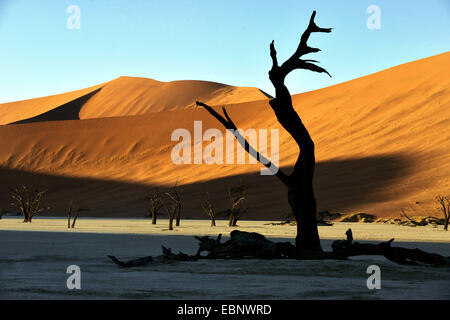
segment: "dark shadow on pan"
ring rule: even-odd
[[[91,216],[141,217],[147,213],[148,203],[142,200],[154,188],[162,188],[159,185],[113,181],[99,179],[79,178],[29,172],[0,168],[0,207],[11,210],[10,203],[9,189],[17,184],[24,184],[48,190],[46,203],[51,207],[50,214],[66,215],[68,203],[73,199],[79,206],[90,209],[85,214]],[[391,200],[393,196],[386,191],[407,175],[414,162],[404,155],[390,155],[353,159],[318,162],[316,166],[315,187],[319,210],[333,209],[343,209],[360,205]],[[209,192],[217,206],[217,210],[226,209],[228,204],[226,193],[229,184],[239,183],[241,179],[248,188],[246,194],[249,210],[243,219],[277,219],[289,209],[285,187],[273,176],[262,176],[257,172],[215,179],[208,181],[183,185],[183,217],[207,218],[202,211],[200,202],[205,191]],[[291,168],[284,168],[288,173]]]

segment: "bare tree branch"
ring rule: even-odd
[[[10,189],[11,197],[15,200],[12,205],[17,207],[21,212],[24,218],[23,222],[32,222],[32,218],[37,214],[45,210],[41,206],[41,200],[46,191],[40,191],[36,190],[32,193],[30,193],[29,188],[23,184],[21,187],[17,186],[13,189]]]
[[[231,119],[226,111],[225,107],[222,108],[225,118],[214,110],[213,108],[209,106],[204,103],[197,101],[196,105],[204,108],[221,123],[227,129],[234,135],[238,142],[244,149],[248,153],[267,168],[274,172],[277,177],[285,184],[287,183],[287,177],[285,173],[268,159],[262,155],[254,148],[250,145],[246,139],[242,136],[234,123]]]
[[[299,147],[299,154],[292,173],[288,176],[279,170],[276,175],[288,189],[288,200],[297,222],[297,229],[296,246],[298,250],[305,249],[321,252],[320,238],[318,233],[316,216],[317,206],[314,193],[313,184],[315,165],[315,145],[308,131],[293,106],[291,95],[284,82],[287,75],[294,70],[303,69],[330,75],[325,69],[316,65],[317,61],[309,59],[300,59],[303,55],[321,51],[317,48],[308,47],[307,41],[313,32],[330,33],[332,28],[319,28],[314,21],[317,12],[313,11],[308,26],[302,35],[298,47],[291,57],[280,66],[277,57],[274,41],[270,43],[270,56],[272,60],[272,67],[269,73],[269,78],[275,89],[275,98],[268,102],[275,113],[278,121],[296,142]],[[212,108],[201,102],[197,102],[197,106],[202,106],[226,128],[232,131],[246,151],[264,165],[270,169],[271,163],[265,163],[260,154],[255,151],[239,133],[235,125],[223,107],[224,116],[222,116]]]

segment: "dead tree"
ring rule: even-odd
[[[169,221],[169,230],[173,230],[173,221],[176,215],[176,211],[177,209],[175,205],[170,203],[166,203],[165,202],[164,207],[167,213]]]
[[[75,227],[76,222],[80,212],[87,211],[89,211],[89,209],[82,208],[78,208],[76,211],[76,214],[71,224],[71,217],[73,210],[73,202],[72,200],[69,204],[68,217],[68,226],[69,230],[70,228],[74,229]]]
[[[201,204],[203,209],[208,216],[210,217],[211,223],[211,227],[215,227],[216,225],[215,216],[215,212],[213,204],[211,200],[209,192],[206,192],[203,197],[203,200]]]
[[[70,225],[71,220],[71,216],[73,208],[73,202],[72,200],[69,204],[68,215],[68,226],[67,226],[69,230],[71,227],[71,223]]]
[[[9,190],[14,201],[11,205],[16,206],[20,210],[22,215],[24,218],[23,222],[27,222],[31,223],[34,216],[44,210],[41,206],[41,202],[42,198],[46,191],[41,191],[35,190],[34,192],[30,192],[29,188],[23,184],[21,187],[17,186],[13,189]]]
[[[157,216],[159,211],[163,206],[161,195],[159,192],[155,191],[152,191],[149,197],[151,207],[149,211],[151,215],[152,219],[152,224],[156,224],[157,222]]]
[[[169,199],[169,201],[165,202],[163,205],[168,215],[169,221],[169,230],[173,230],[173,220],[176,219],[176,226],[179,226],[180,222],[180,218],[181,214],[180,215],[181,205],[181,198],[180,193],[175,184],[175,185],[172,190],[172,192],[166,192],[165,194]]]
[[[170,198],[171,202],[172,201],[174,208],[175,212],[174,213],[174,217],[176,221],[176,226],[180,226],[181,214],[181,193],[179,189],[178,187],[177,189],[177,185],[176,183],[171,192],[164,193]]]
[[[450,201],[447,197],[437,196],[436,199],[440,205],[441,206],[440,208],[444,216],[444,230],[448,231],[448,227],[450,218]]]
[[[75,227],[76,222],[78,217],[78,213],[81,211],[77,210],[77,213],[73,221],[72,222],[71,228],[74,229]]]
[[[238,221],[246,211],[248,209],[242,209],[243,202],[245,201],[244,192],[246,187],[242,184],[234,188],[229,185],[228,190],[228,197],[231,203],[231,207],[228,211],[229,217],[229,226],[236,226]]]
[[[316,214],[317,207],[313,187],[313,181],[315,165],[315,145],[308,131],[293,106],[291,96],[284,83],[287,75],[297,69],[303,69],[330,75],[326,70],[313,63],[318,61],[301,59],[304,55],[320,51],[318,48],[312,48],[306,45],[311,33],[318,32],[330,33],[332,29],[318,27],[313,20],[317,12],[313,11],[308,27],[301,37],[299,45],[293,55],[280,66],[277,59],[277,54],[273,40],[270,46],[270,54],[272,61],[272,67],[269,73],[269,77],[275,89],[275,98],[268,101],[279,122],[293,138],[299,147],[300,151],[292,173],[288,175],[275,166],[252,147],[248,142],[237,130],[236,126],[228,115],[225,108],[223,108],[224,117],[209,106],[197,101],[197,105],[203,107],[229,130],[232,132],[244,149],[275,174],[287,188],[288,194],[288,200],[297,222],[297,229],[296,246],[298,250],[322,251],[317,227]]]
[[[170,248],[162,247],[163,252],[162,256],[153,257],[149,256],[132,260],[125,262],[120,261],[114,256],[107,256],[116,264],[123,268],[147,265],[151,263],[161,262],[164,263],[176,261],[195,261],[201,259],[298,259],[309,259],[313,258],[322,259],[345,260],[352,256],[365,255],[380,255],[393,262],[405,265],[418,265],[441,266],[446,267],[450,266],[450,257],[446,257],[438,254],[425,252],[419,249],[409,249],[391,246],[394,239],[376,244],[354,242],[351,228],[346,231],[346,240],[337,240],[332,243],[333,252],[323,252],[315,251],[315,256],[303,252],[299,254],[298,249],[289,242],[274,242],[267,239],[262,235],[258,233],[243,232],[235,230],[230,233],[230,239],[225,242],[221,242],[221,233],[216,239],[212,239],[208,236],[199,237],[195,236],[199,243],[199,247],[195,255],[190,255],[183,253],[173,254]],[[207,255],[200,255],[206,251]]]

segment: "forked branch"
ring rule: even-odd
[[[330,33],[333,28],[321,28],[316,25],[314,19],[317,11],[313,11],[308,27],[301,36],[300,42],[294,54],[279,67],[278,68],[277,54],[273,40],[270,46],[270,54],[272,59],[273,65],[270,75],[271,80],[279,81],[284,82],[285,77],[292,71],[296,69],[306,69],[314,72],[325,73],[331,77],[327,70],[312,63],[319,63],[315,60],[305,60],[299,59],[304,55],[311,53],[319,52],[320,48],[313,48],[308,46],[307,42],[312,32]]]

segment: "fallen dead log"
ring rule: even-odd
[[[351,256],[368,255],[378,255],[383,256],[389,260],[404,265],[415,265],[422,264],[438,266],[443,265],[450,265],[450,257],[445,257],[438,254],[429,253],[419,249],[410,249],[399,247],[392,247],[391,244],[395,239],[390,239],[389,241],[376,244],[362,244],[357,242],[353,242],[353,238],[351,228],[347,232],[347,240],[335,241],[332,246],[334,255],[335,254],[339,257],[346,258]]]
[[[121,261],[114,256],[110,255],[106,256],[111,259],[114,263],[123,268],[128,268],[133,267],[144,266],[153,263],[157,264],[158,263],[167,263],[175,261],[194,261],[198,259],[194,256],[191,256],[180,252],[177,254],[173,254],[170,248],[165,248],[167,247],[162,246],[162,250],[163,254],[155,257],[149,256],[136,259],[125,262]]]
[[[296,258],[295,246],[288,242],[282,242],[276,243],[269,240],[259,233],[252,233],[235,230],[230,233],[230,239],[224,243],[220,243],[221,233],[216,240],[209,239],[209,237],[195,237],[200,241],[198,250],[196,256],[200,257],[201,252],[206,251],[208,252],[206,258],[213,259],[233,259],[250,257],[264,259]]]
[[[114,256],[108,256],[114,263],[121,267],[126,268],[147,265],[153,263],[168,263],[178,261],[196,261],[200,259],[285,259],[312,260],[323,260],[327,259],[342,260],[352,256],[369,255],[378,255],[383,256],[389,260],[399,264],[408,265],[417,265],[421,264],[435,266],[450,266],[450,257],[445,257],[438,254],[425,252],[419,249],[409,249],[390,246],[394,239],[376,244],[354,242],[351,228],[346,232],[347,238],[344,240],[337,240],[332,243],[332,251],[328,252],[305,250],[297,250],[296,247],[289,242],[274,242],[267,239],[262,235],[258,233],[252,233],[235,230],[230,233],[230,239],[225,242],[221,242],[221,233],[215,240],[207,236],[201,237],[195,237],[199,242],[199,247],[195,255],[190,255],[180,252],[177,254],[172,253],[171,249],[162,246],[163,254],[155,257],[149,256],[125,262],[121,261]],[[208,253],[202,256],[203,251]]]

